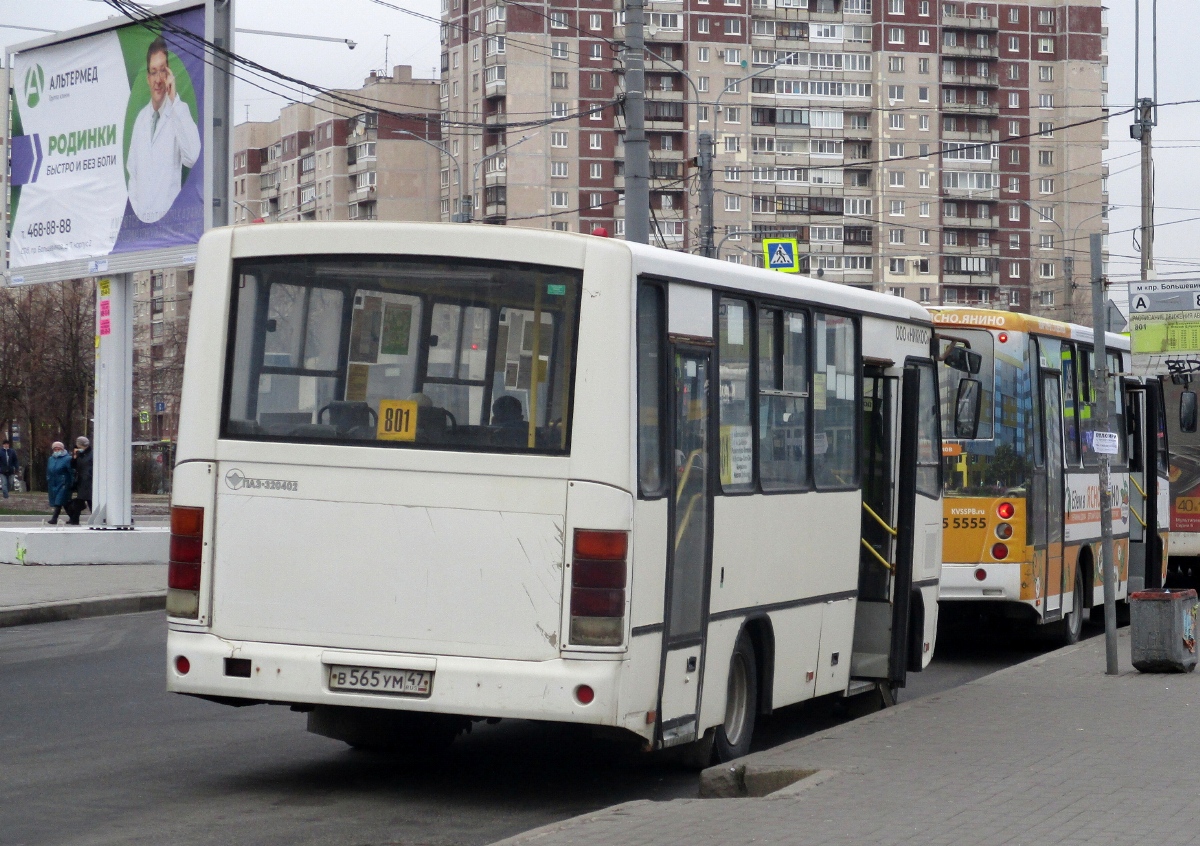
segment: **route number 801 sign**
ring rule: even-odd
[[[378,411],[377,432],[377,439],[382,440],[415,441],[418,412],[418,405],[416,401],[408,400],[382,400]]]

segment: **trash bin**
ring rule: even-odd
[[[1197,592],[1191,589],[1182,590],[1154,589],[1135,592],[1129,595],[1132,663],[1140,672],[1191,672],[1197,665],[1196,627],[1198,607]]]

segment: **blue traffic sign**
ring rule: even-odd
[[[764,238],[762,242],[765,262],[768,269],[791,273],[798,273],[800,269],[799,263],[798,240],[790,238]]]

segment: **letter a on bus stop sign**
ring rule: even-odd
[[[799,264],[798,243],[796,239],[781,239],[763,239],[764,258],[768,269],[790,273],[798,273],[800,269]]]

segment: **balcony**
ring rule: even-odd
[[[991,130],[986,132],[972,131],[953,131],[943,130],[942,139],[948,141],[981,143],[990,142],[994,143],[1000,141],[1000,134],[999,130]]]
[[[949,114],[954,114],[974,116],[984,116],[995,117],[999,115],[999,105],[995,103],[984,104],[972,103],[950,102],[942,102],[942,111]]]
[[[975,46],[960,45],[948,46],[943,43],[940,49],[941,55],[976,59],[999,58],[999,49],[998,44],[983,48]]]
[[[942,271],[942,284],[965,286],[986,287],[1000,286],[1000,274],[998,270],[990,273],[954,273],[947,271]]]
[[[683,90],[664,90],[656,88],[647,88],[645,92],[646,99],[661,101],[677,101],[682,102],[685,98]]]
[[[484,92],[485,97],[489,98],[506,96],[506,79],[500,79],[494,81],[485,83]]]
[[[999,244],[991,244],[987,246],[983,246],[963,244],[952,245],[948,244],[943,244],[942,250],[945,255],[957,255],[973,257],[997,257],[1001,254]]]
[[[943,184],[941,191],[944,196],[951,198],[955,198],[975,200],[998,200],[999,192],[998,188],[989,189],[961,188],[948,187]]]
[[[998,17],[969,17],[961,15],[951,15],[943,13],[941,20],[943,28],[983,31],[995,31],[999,29]]]
[[[974,75],[943,73],[942,78],[943,84],[952,85],[969,86],[991,88],[998,88],[1000,84],[999,76],[995,75],[984,76]]]
[[[352,203],[359,202],[367,202],[376,200],[376,186],[369,186],[367,187],[353,189],[348,192],[348,202]]]
[[[485,126],[504,126],[507,122],[507,112],[496,112],[484,116],[484,122]]]
[[[999,228],[999,216],[993,216],[984,218],[972,217],[951,217],[947,216],[942,219],[942,224],[944,228],[951,229],[979,229],[990,230]]]

